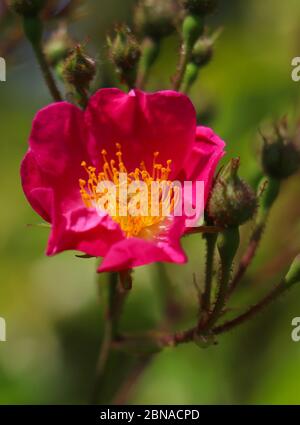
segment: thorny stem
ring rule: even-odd
[[[52,74],[50,70],[49,65],[47,61],[41,45],[40,43],[32,43],[32,46],[35,53],[36,58],[39,64],[47,86],[52,97],[55,102],[59,102],[62,101],[62,97],[57,87],[56,83]]]
[[[206,252],[205,285],[204,292],[202,297],[201,304],[201,308],[203,312],[208,312],[210,308],[212,283],[213,271],[214,256],[215,248],[217,237],[215,234],[205,234],[206,248]]]
[[[219,318],[222,313],[223,309],[225,305],[228,286],[229,281],[231,273],[231,269],[226,266],[222,265],[221,268],[221,274],[219,284],[219,289],[214,308],[207,321],[204,326],[204,330],[209,330],[215,323]]]
[[[173,83],[173,90],[178,91],[179,91],[183,80],[187,65],[188,65],[191,53],[192,52],[188,52],[187,48],[183,44],[180,51],[180,55],[179,62],[176,75],[175,75]]]
[[[23,27],[24,33],[31,45],[35,54],[38,63],[39,63],[44,79],[52,97],[55,102],[59,102],[62,101],[62,97],[57,87],[56,83],[52,74],[44,52],[42,43],[43,31],[43,24],[39,16],[35,16],[31,17],[23,16]]]
[[[175,91],[179,91],[181,87],[185,74],[187,66],[190,61],[193,51],[194,46],[198,38],[203,32],[203,19],[198,16],[192,14],[188,14],[185,18],[183,22],[182,29],[182,43],[180,51],[179,63],[178,64],[177,71],[173,80],[173,88]]]
[[[202,233],[207,234],[216,234],[223,231],[224,230],[222,227],[218,226],[199,226],[197,227],[193,227],[189,228],[187,232],[183,235],[185,236],[189,236],[189,235]]]
[[[285,293],[296,283],[294,282],[289,284],[283,279],[278,285],[257,304],[249,308],[246,312],[230,321],[224,323],[214,328],[213,331],[214,334],[220,334],[229,331],[234,328],[242,324],[260,312],[272,302]]]
[[[217,239],[217,245],[220,258],[220,270],[218,286],[218,292],[214,307],[211,313],[206,321],[203,326],[199,327],[205,331],[209,331],[213,325],[217,322],[223,311],[225,305],[229,282],[231,275],[231,270],[233,261],[240,243],[239,227],[227,229],[220,233]]]
[[[118,335],[118,331],[119,321],[124,303],[131,286],[128,282],[131,282],[130,272],[113,273],[110,274],[110,278],[108,284],[108,297],[104,331],[104,336],[99,355],[96,370],[96,376],[94,389],[92,397],[92,404],[96,404],[98,400],[100,390],[103,377],[112,347],[113,342]]]
[[[279,297],[284,294],[294,286],[296,282],[287,283],[284,278],[275,288],[260,301],[245,312],[239,316],[231,320],[213,328],[212,327],[211,334],[213,335],[217,335],[231,330],[240,325],[244,323],[253,317],[257,314],[263,311],[270,303],[274,301]],[[161,343],[165,346],[175,346],[186,343],[193,342],[195,335],[200,334],[201,336],[201,331],[199,331],[199,325],[182,332],[178,332],[171,335],[165,335],[161,337]]]
[[[244,276],[254,257],[260,244],[261,238],[265,229],[265,223],[260,223],[256,225],[251,237],[249,244],[246,251],[241,260],[236,273],[231,283],[230,287],[228,291],[228,299],[236,289],[238,285]]]

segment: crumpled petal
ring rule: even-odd
[[[100,272],[125,270],[151,263],[158,262],[171,262],[181,264],[186,262],[187,258],[180,244],[180,238],[184,230],[184,219],[179,217],[174,219],[173,223],[169,228],[167,233],[162,237],[150,241],[139,238],[127,238],[113,245],[106,255],[98,270]]]
[[[21,167],[21,177],[23,189],[30,204],[35,211],[47,222],[51,222],[52,209],[53,199],[53,189],[49,187],[38,167],[33,153],[29,150],[25,156],[22,162]]]
[[[66,250],[77,250],[96,257],[105,256],[111,246],[120,241],[124,240],[124,235],[117,223],[115,222],[106,214],[101,215],[95,210],[88,209],[83,206],[66,214],[55,218],[48,244],[47,255],[53,255]]]
[[[150,94],[135,90],[127,94],[117,89],[103,89],[91,97],[86,113],[86,119],[91,139],[90,146],[93,156],[97,158],[101,149],[106,149],[110,157],[115,156],[115,143],[121,143],[123,152],[124,162],[130,171],[140,166],[140,162],[144,161],[147,167],[151,169],[153,158],[153,152],[159,151],[159,160],[165,162],[169,159],[173,160],[172,168],[174,176],[181,167],[194,142],[196,129],[196,112],[191,102],[185,95],[172,91],[166,91]]]

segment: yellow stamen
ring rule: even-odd
[[[128,173],[124,163],[121,144],[116,143],[116,159],[108,159],[108,154],[104,148],[101,152],[103,165],[101,171],[96,174],[96,167],[88,166],[86,162],[82,161],[81,165],[85,170],[88,176],[87,180],[79,179],[80,194],[86,207],[90,208],[103,209],[103,205],[99,206],[101,198],[108,193],[108,189],[104,189],[100,190],[101,183],[108,182],[113,182],[116,186],[116,211],[113,211],[113,205],[107,199],[104,203],[104,209],[120,226],[127,237],[139,237],[148,238],[159,232],[162,227],[165,226],[166,218],[164,214],[164,208],[169,205],[170,212],[172,212],[176,203],[175,192],[171,185],[170,177],[172,160],[167,160],[165,165],[156,162],[160,152],[154,152],[153,157],[152,172],[149,173],[144,161],[140,162],[140,166]],[[126,173],[127,184],[134,182],[142,182],[146,184],[148,190],[147,193],[148,200],[147,213],[142,215],[130,215],[129,210],[127,215],[120,214],[121,204],[123,208],[124,199],[121,200],[120,191],[123,187],[119,179],[121,173]],[[154,182],[158,182],[170,189],[166,197],[161,186],[159,188],[159,214],[152,215],[152,205],[151,184]],[[142,192],[138,188],[135,194],[127,195],[127,204]],[[140,211],[143,207],[143,203],[140,198],[137,198],[136,209]]]

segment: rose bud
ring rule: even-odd
[[[31,17],[35,16],[41,11],[44,6],[46,2],[46,0],[10,0],[8,3],[12,10],[22,16]]]
[[[128,27],[124,25],[116,29],[116,34],[113,39],[109,38],[107,39],[109,50],[109,54],[111,61],[115,64],[117,72],[120,74],[122,82],[126,83],[129,87],[133,87],[135,83],[137,71],[137,68],[141,54],[141,49],[138,42]]]
[[[244,181],[239,178],[238,174],[238,170],[240,162],[239,159],[232,159],[228,165],[222,170],[216,179],[209,201],[207,211],[208,217],[212,220],[214,224],[225,228],[232,227],[236,227],[241,225],[252,218],[257,208],[257,200],[256,195],[250,186]]]
[[[179,11],[178,3],[174,0],[140,0],[135,9],[134,18],[135,29],[143,36],[155,39],[160,39],[173,33],[175,29],[175,21]]]
[[[72,85],[78,89],[86,89],[88,88],[96,73],[96,65],[95,60],[85,54],[82,46],[78,44],[73,51],[67,58],[64,64],[63,69],[63,75],[66,82]]]
[[[262,135],[264,142],[261,153],[262,159],[262,165],[266,175],[279,180],[287,178],[297,172],[300,166],[300,150],[297,144],[289,134],[288,131],[286,119],[282,119],[278,124],[274,126],[274,134],[268,137]]]
[[[183,7],[191,14],[204,15],[206,15],[214,12],[216,8],[217,4],[217,0],[182,0]]]

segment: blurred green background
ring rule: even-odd
[[[7,321],[7,343],[0,342],[0,403],[88,403],[92,388],[95,366],[103,331],[103,304],[97,286],[104,287],[107,277],[103,274],[97,282],[95,261],[78,259],[72,251],[48,259],[44,253],[49,230],[26,225],[40,222],[40,218],[32,211],[25,199],[20,185],[19,166],[26,149],[32,119],[37,110],[51,102],[29,47],[24,40],[7,60],[7,83],[0,83],[0,183],[1,187],[0,232],[0,315]],[[259,162],[257,130],[264,121],[287,114],[294,120],[300,117],[300,85],[291,80],[291,59],[300,55],[300,9],[298,0],[283,2],[279,0],[220,0],[219,12],[210,19],[211,27],[224,26],[224,32],[218,41],[213,62],[201,72],[200,79],[190,95],[196,106],[212,105],[216,115],[209,123],[227,143],[227,158],[241,155],[243,176],[252,180],[259,170]],[[203,350],[191,344],[169,349],[155,356],[129,396],[129,403],[161,404],[170,403],[222,404],[233,403],[300,403],[300,344],[291,341],[292,318],[300,315],[300,288],[296,289],[251,322],[220,338],[217,346]],[[196,296],[192,281],[193,271],[200,279],[203,275],[204,247],[199,235],[183,241],[190,259],[186,266],[166,265],[163,270],[156,265],[139,268],[135,271],[134,287],[126,305],[122,327],[127,331],[151,329],[159,323],[164,312],[164,304],[161,300],[162,289],[169,279],[175,302],[183,306],[181,326],[195,322]],[[280,279],[290,260],[300,248],[300,175],[285,181],[280,198],[273,211],[259,254],[232,305],[234,312],[240,311]],[[71,25],[71,32],[79,39],[90,39],[88,49],[97,56],[103,73],[111,73],[104,45],[105,36],[114,22],[130,21],[133,1],[115,0],[86,1],[86,11],[81,20]],[[179,43],[176,35],[165,40],[162,52],[149,83],[149,90],[168,88],[176,65],[175,50]],[[112,392],[120,386],[128,364],[128,356],[118,354],[112,361],[106,378]],[[252,225],[244,229],[245,241]],[[103,394],[102,399],[107,401],[107,395]]]

